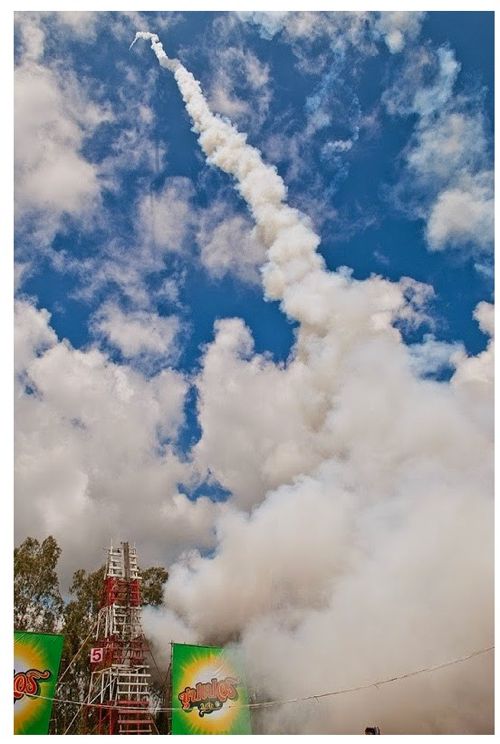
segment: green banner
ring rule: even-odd
[[[250,716],[247,691],[243,679],[241,664],[237,654],[231,650],[216,647],[181,644],[172,644],[172,734],[189,734],[193,735],[210,734],[251,734]]]
[[[14,636],[14,734],[47,734],[49,725],[52,707],[52,698],[54,697],[63,645],[63,636],[43,633],[19,632],[15,631]]]

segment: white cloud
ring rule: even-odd
[[[54,20],[63,28],[65,32],[70,31],[76,38],[89,43],[95,40],[96,32],[96,28],[103,15],[96,11],[58,11],[46,14],[49,18]]]
[[[105,14],[98,13],[106,18],[107,27],[116,38],[128,46],[131,38],[137,30],[145,28],[149,25],[154,25],[158,32],[164,32],[184,19],[182,12],[170,11],[166,12],[162,11],[144,13],[133,10],[131,11],[110,12]]]
[[[356,11],[295,11],[284,13],[273,19],[270,14],[260,13],[241,14],[243,20],[255,24],[264,38],[281,30],[280,41],[289,44],[297,60],[297,68],[309,75],[323,74],[331,65],[333,57],[337,61],[345,58],[349,50],[354,48],[358,54],[370,56],[377,54],[376,43],[381,35],[375,28],[376,15],[370,12]],[[319,51],[318,41],[323,42]]]
[[[475,308],[474,315],[482,332],[490,337],[486,349],[476,356],[462,355],[452,382],[457,386],[465,391],[469,390],[468,395],[473,393],[482,396],[478,399],[487,404],[489,403],[487,395],[494,383],[494,305],[483,300]],[[487,418],[492,432],[494,415],[493,407],[489,406],[487,410]]]
[[[124,312],[116,303],[107,302],[95,313],[92,325],[94,332],[100,337],[106,340],[121,351],[125,358],[131,359],[135,357],[149,357],[162,359],[164,362],[171,361],[177,357],[179,352],[176,341],[180,330],[180,322],[177,316],[161,316],[155,313],[143,311],[136,311]]]
[[[229,273],[248,283],[257,283],[260,279],[259,269],[265,261],[265,248],[258,236],[256,230],[245,217],[232,213],[223,206],[222,202],[217,202],[211,208],[203,211],[200,216],[197,234],[197,241],[200,247],[200,260],[210,275],[219,278]]]
[[[100,20],[107,15],[96,11],[18,11],[15,14],[15,24],[20,31],[24,42],[24,54],[36,48],[41,52],[36,56],[37,60],[44,51],[44,45],[37,42],[33,48],[29,42],[38,39],[43,42],[46,36],[46,30],[52,38],[55,35],[59,37],[63,34],[72,36],[80,41],[91,42],[95,40],[96,28]]]
[[[395,53],[402,51],[408,42],[413,42],[418,36],[426,13],[418,11],[350,12],[282,11],[273,12],[253,11],[236,13],[241,21],[255,25],[263,39],[272,39],[276,34],[281,33],[281,40],[289,41],[302,67],[312,73],[321,71],[326,63],[326,59],[313,51],[314,63],[304,53],[305,46],[311,53],[311,44],[320,37],[329,42],[333,51],[343,56],[350,45],[365,54],[371,55],[376,53],[375,43],[382,37],[390,52]]]
[[[34,17],[28,15],[20,24],[24,54],[15,70],[14,82],[15,102],[15,191],[16,221],[21,228],[23,221],[35,217],[37,221],[29,226],[42,243],[50,243],[58,229],[62,227],[66,216],[81,219],[89,216],[99,204],[101,189],[98,168],[82,155],[82,147],[86,138],[103,122],[111,119],[111,113],[91,100],[86,89],[69,71],[43,65],[40,61],[43,51],[44,30]]]
[[[14,261],[14,291],[16,295],[26,278],[31,275],[33,270],[33,266],[32,262],[28,261],[23,262],[21,261]]]
[[[211,106],[216,111],[228,117],[237,124],[244,124],[246,130],[256,129],[260,128],[267,115],[271,99],[271,92],[268,66],[260,61],[252,51],[243,47],[227,46],[227,38],[223,46],[216,48],[210,56],[210,72],[207,91]],[[219,33],[223,34],[223,30],[219,28]]]
[[[234,212],[223,192],[206,208],[197,207],[193,200],[193,184],[188,178],[172,177],[167,179],[161,191],[142,194],[137,204],[136,234],[126,249],[122,245],[110,246],[107,259],[100,258],[97,272],[88,265],[81,265],[82,277],[87,285],[87,292],[94,292],[105,283],[117,284],[135,305],[144,309],[150,306],[153,298],[149,296],[144,280],[147,275],[162,270],[170,254],[186,254],[190,251],[189,260],[199,260],[210,275],[216,279],[231,274],[246,283],[256,283],[259,279],[259,270],[265,259],[265,248],[257,232],[248,219]],[[175,279],[171,279],[155,297],[163,296],[178,301],[178,288],[174,288]],[[192,248],[196,243],[199,249],[199,258]]]
[[[482,301],[475,307],[474,316],[477,321],[482,332],[493,338],[494,336],[494,329],[495,313],[493,304]]]
[[[422,117],[432,116],[436,113],[443,113],[443,108],[452,99],[454,86],[461,68],[452,50],[445,45],[434,50],[426,44],[413,48],[406,58],[402,69],[397,72],[393,85],[383,92],[382,100],[390,114],[407,115],[415,113]]]
[[[361,42],[366,31],[373,19],[369,13],[359,12],[329,12],[295,11],[281,14],[281,19],[284,29],[288,37],[294,40],[311,41],[319,37],[330,38],[335,48],[352,43]],[[264,14],[255,15],[251,20],[258,23]]]
[[[380,13],[375,25],[375,29],[381,33],[388,48],[392,54],[402,51],[408,39],[412,41],[416,39],[420,32],[421,25],[425,16],[425,12],[415,11],[386,11]]]
[[[444,105],[448,103],[452,96],[452,91],[461,68],[461,66],[455,57],[454,51],[446,47],[440,47],[437,51],[437,56],[438,68],[436,77],[432,85],[417,88],[413,104],[414,111],[423,117],[428,116],[440,111]]]
[[[411,366],[415,373],[422,376],[439,373],[445,368],[454,367],[457,361],[462,358],[465,353],[465,348],[462,343],[456,342],[449,343],[437,340],[433,334],[426,334],[422,342],[418,344],[413,344],[408,348],[411,356]]]
[[[421,50],[419,57],[409,59],[401,80],[384,94],[384,100],[389,112],[404,115],[417,114],[419,118],[412,137],[403,154],[407,168],[400,185],[414,205],[407,207],[410,213],[425,220],[425,235],[429,250],[434,251],[452,248],[476,252],[490,252],[493,244],[493,181],[491,169],[490,138],[484,113],[477,107],[476,103],[465,95],[453,95],[460,67],[453,50],[441,46],[434,55],[428,50]],[[432,74],[431,82],[423,81]]]
[[[79,278],[79,286],[72,296],[89,301],[105,287],[114,291],[118,288],[128,301],[132,311],[156,313],[157,303],[163,299],[179,305],[179,289],[184,280],[182,272],[176,271],[152,291],[149,281],[150,277],[164,271],[167,266],[171,270],[175,254],[187,253],[191,245],[188,238],[193,237],[199,215],[191,201],[193,189],[190,179],[174,177],[167,179],[162,189],[158,192],[143,189],[136,203],[136,211],[133,215],[133,228],[127,239],[120,237],[114,238],[104,245],[98,255],[73,261],[70,255],[64,255],[64,270],[76,273]],[[121,168],[124,164],[115,161],[109,168]]]
[[[120,236],[112,239],[104,245],[98,255],[73,261],[70,255],[64,255],[64,270],[76,273],[80,281],[79,287],[74,293],[75,297],[88,301],[105,287],[120,290],[128,301],[132,311],[155,313],[158,301],[166,299],[177,304],[179,300],[179,286],[183,281],[182,273],[176,272],[153,291],[148,283],[150,277],[164,271],[167,265],[171,270],[174,255],[181,253],[186,254],[190,247],[189,237],[193,237],[199,215],[192,202],[193,186],[189,179],[181,177],[171,177],[166,180],[161,190],[142,189],[136,203],[132,229],[126,239]],[[111,156],[105,167],[109,173],[116,173],[126,166],[126,148],[122,149],[122,142],[115,156]],[[149,140],[140,157],[148,153],[154,158],[154,150]],[[139,131],[135,130],[134,140]]]
[[[16,12],[14,15],[16,25],[20,33],[22,52],[25,59],[37,61],[43,56],[45,43],[45,33],[43,28],[37,21],[34,15],[27,13],[22,13]]]
[[[14,354],[16,374],[22,374],[33,357],[54,346],[57,340],[56,334],[49,325],[50,314],[45,309],[37,310],[30,302],[15,302],[14,313],[16,332],[14,338],[15,345]]]
[[[154,116],[150,103],[154,70],[144,79],[126,61],[116,66],[124,84],[116,86],[114,102],[102,102],[103,92],[95,79],[77,76],[72,69],[72,59],[66,52],[68,39],[91,42],[100,23],[107,25],[113,34],[115,23],[135,23],[125,15],[88,12],[16,13],[16,28],[19,34],[19,62],[15,72],[16,140],[15,158],[16,176],[16,223],[23,236],[24,251],[29,254],[34,244],[39,249],[49,246],[58,231],[66,229],[68,218],[76,220],[80,228],[91,228],[104,223],[101,198],[104,188],[119,194],[123,184],[123,171],[130,168],[145,169],[155,176],[165,167],[166,149],[162,141],[152,135]],[[97,163],[84,155],[84,147],[104,122],[119,123],[119,132],[109,145],[106,156]],[[56,56],[44,57],[46,39],[56,44]],[[71,267],[60,264],[61,256],[51,255],[64,269]]]
[[[189,179],[180,177],[174,177],[167,180],[161,192],[157,193],[152,192],[141,197],[138,207],[138,222],[137,229],[141,239],[150,246],[152,251],[162,254],[168,252],[182,252],[185,247],[185,243],[193,222],[191,200],[193,192],[192,185]]]
[[[120,124],[119,130],[110,145],[106,155],[100,163],[100,170],[106,178],[109,186],[119,192],[124,175],[132,170],[138,172],[143,169],[149,172],[152,178],[158,177],[167,167],[167,149],[165,143],[153,134],[155,119],[154,109],[151,104],[151,98],[155,83],[155,70],[150,70],[142,76],[126,62],[120,61],[116,66],[123,83],[115,90],[119,103],[114,103],[114,113]]]
[[[494,208],[493,173],[479,173],[470,178],[464,178],[453,187],[439,193],[436,201],[433,205],[428,219],[426,234],[430,249],[435,251],[442,250],[448,246],[459,245],[470,243],[481,250],[490,250],[493,242],[494,226]]]
[[[409,167],[416,177],[429,184],[437,182],[446,184],[449,180],[474,167],[484,159],[484,155],[487,150],[487,140],[484,128],[484,122],[481,114],[467,114],[457,111],[445,112],[433,122],[426,122],[417,129],[406,159]]]
[[[177,483],[191,481],[194,475],[190,465],[179,460],[166,440],[175,442],[183,417],[183,408],[187,385],[181,374],[166,368],[149,379],[126,365],[115,364],[95,348],[76,350],[66,341],[59,341],[49,324],[49,314],[26,301],[16,303],[16,482],[15,514],[16,537],[54,535],[64,551],[64,580],[68,579],[70,571],[87,564],[90,556],[100,563],[101,549],[113,540],[129,538],[137,541],[143,562],[169,561],[191,545],[212,545],[212,521],[219,507],[204,497],[194,504],[178,491]]]
[[[243,11],[235,13],[241,21],[251,23],[258,27],[263,38],[267,39],[271,39],[282,30],[285,24],[287,16],[290,15],[290,11],[271,11],[267,12],[261,11]]]

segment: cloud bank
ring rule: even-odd
[[[403,183],[405,194],[401,204],[413,204],[414,215],[424,219],[427,248],[432,251],[440,251],[451,248],[462,250],[467,254],[488,256],[492,252],[494,224],[493,173],[490,164],[491,143],[487,131],[487,123],[478,96],[453,93],[461,69],[453,51],[444,45],[435,52],[423,47],[408,60],[399,79],[383,96],[388,112],[405,116],[416,114],[418,119],[414,132],[403,154],[407,171]]]
[[[95,347],[77,350],[66,341],[59,341],[49,324],[50,315],[26,300],[18,300],[15,307],[16,415],[16,470],[15,519],[16,537],[55,535],[65,554],[63,582],[67,582],[73,570],[87,564],[89,554],[100,555],[101,548],[108,543],[112,524],[115,541],[128,534],[133,522],[135,539],[143,546],[141,558],[145,563],[165,560],[163,541],[166,534],[170,535],[170,561],[189,546],[211,546],[213,541],[212,524],[218,506],[205,497],[191,502],[178,488],[179,482],[190,482],[194,476],[191,466],[179,458],[175,446],[182,419],[187,383],[181,374],[166,368],[151,377],[128,365],[115,363]],[[131,354],[137,351],[133,324],[126,331],[109,306],[107,320],[113,327],[106,330]],[[150,328],[150,340],[155,350],[164,329]]]

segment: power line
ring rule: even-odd
[[[411,672],[359,686],[332,691],[304,697],[293,698],[295,699],[265,701],[248,705],[249,708],[258,707],[267,707],[275,705],[281,705],[313,700],[317,700],[327,697],[355,692],[381,686],[421,674],[433,672],[443,668],[467,661],[475,657],[489,652],[493,650],[494,646],[475,651],[467,655],[434,666],[422,668]]]
[[[356,692],[392,683],[426,673],[430,673],[454,665],[465,662],[473,658],[493,651],[495,647],[491,646],[486,648],[474,651],[466,655],[432,666],[422,668],[389,678],[358,686],[296,698],[264,701],[239,705],[238,707],[245,707],[252,709],[283,705],[314,700],[318,701],[323,698]],[[117,705],[101,705],[93,703],[46,697],[39,695],[27,695],[27,697],[39,698],[57,703],[71,704],[80,706],[97,707],[104,709],[119,709]],[[167,707],[157,708],[155,712],[172,712],[178,708]],[[237,707],[229,703],[228,708]]]

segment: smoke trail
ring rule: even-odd
[[[456,371],[450,383],[439,384],[414,376],[410,353],[393,321],[417,322],[430,290],[406,278],[395,284],[376,276],[359,283],[346,272],[328,272],[318,251],[319,239],[306,216],[286,204],[286,188],[274,167],[264,164],[260,155],[233,126],[210,111],[197,82],[178,60],[168,59],[157,36],[141,31],[135,37],[149,40],[160,64],[174,75],[207,160],[235,178],[238,189],[251,211],[268,254],[262,277],[267,297],[281,301],[281,308],[300,323],[293,355],[285,368],[251,355],[251,336],[238,319],[219,322],[215,340],[207,350],[199,382],[202,438],[194,453],[234,495],[217,523],[217,552],[210,560],[194,552],[170,568],[164,631],[149,626],[164,645],[170,628],[185,637],[221,642],[237,638],[246,652],[252,685],[264,697],[297,697],[431,665],[492,644],[492,382],[493,342],[476,358],[456,355]],[[449,669],[437,683],[421,677],[398,687],[339,701],[266,713],[260,725],[265,733],[359,733],[365,723],[378,723],[386,733],[475,733],[492,731],[492,662],[483,658],[467,669]],[[492,306],[480,302],[475,316],[484,332],[493,335]],[[220,387],[223,375],[231,379],[231,389]],[[228,420],[239,436],[227,437]]]
[[[356,301],[358,283],[344,275],[326,271],[323,259],[316,251],[321,240],[312,228],[308,217],[285,203],[287,193],[286,186],[274,167],[264,163],[258,150],[247,143],[245,134],[240,133],[233,125],[211,112],[196,79],[178,60],[167,56],[157,35],[149,32],[137,32],[131,46],[139,39],[151,40],[151,46],[161,66],[173,73],[202,148],[208,161],[236,179],[236,187],[248,205],[258,228],[260,238],[267,249],[267,263],[262,270],[265,293],[269,299],[281,300],[281,306],[285,313],[302,323],[313,326],[319,330],[329,328],[335,320],[338,310],[331,300],[337,288],[352,288],[352,302]],[[387,327],[399,310],[408,313],[407,301],[409,294],[418,300],[419,284],[407,278],[400,286],[381,281],[373,283],[373,295],[369,313],[379,312],[378,321]]]
[[[286,187],[274,167],[264,164],[258,150],[247,143],[245,135],[238,132],[234,126],[211,112],[195,78],[178,60],[168,58],[157,35],[146,32],[138,32],[133,43],[138,39],[149,39],[161,66],[173,72],[188,112],[192,119],[194,131],[199,134],[199,143],[209,162],[235,178],[237,182],[237,188],[247,203],[260,230],[261,238],[268,249],[268,263],[264,271],[266,295],[274,299],[284,299],[287,288],[301,283],[305,277],[324,270],[324,262],[316,252],[320,240],[311,228],[307,217],[284,203],[286,196]],[[293,309],[285,305],[285,310],[293,313]]]

